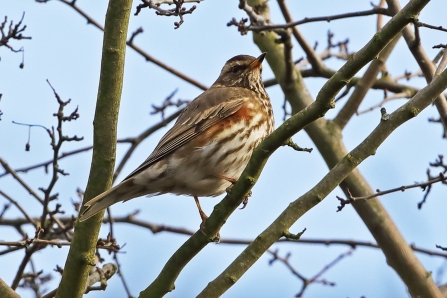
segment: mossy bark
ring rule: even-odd
[[[84,198],[84,203],[111,187],[115,163],[118,114],[123,84],[124,66],[127,35],[132,0],[110,0],[106,16],[103,44],[100,78],[95,115],[93,125],[94,132],[92,164]],[[56,296],[60,298],[75,297],[82,297],[84,292],[89,271],[95,263],[94,253],[100,228],[102,223],[103,211],[86,222],[76,223],[74,234],[62,277]]]
[[[5,298],[19,298],[20,296],[10,287],[1,279],[0,280],[0,297]]]

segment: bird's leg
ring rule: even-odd
[[[232,184],[228,187],[227,187],[226,191],[228,194],[231,190],[233,186],[237,181],[237,179],[228,177],[224,175],[220,174],[219,177],[220,178],[227,181],[231,183]]]
[[[226,190],[227,194],[230,192],[233,186],[237,181],[237,179],[228,177],[224,175],[220,174],[219,177],[222,179],[227,181],[231,183],[231,184]],[[244,198],[243,203],[242,201],[243,206],[239,209],[244,209],[248,203],[248,199],[252,194],[252,192],[250,190],[249,193]]]
[[[202,225],[208,217],[203,210],[200,204],[199,200],[197,196],[194,196],[194,199],[198,209],[200,216],[202,220]]]
[[[208,217],[203,210],[200,204],[199,200],[197,196],[194,196],[194,199],[198,209],[200,216],[202,220],[201,224],[200,225],[200,229],[203,233],[204,227],[204,223],[205,225],[206,220]],[[216,237],[214,238],[214,242],[219,243],[220,241],[220,233],[217,233]],[[206,235],[205,232],[204,234]]]

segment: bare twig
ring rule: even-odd
[[[0,47],[5,46],[14,52],[22,52],[24,48],[22,48],[18,50],[15,49],[10,45],[7,43],[12,39],[18,40],[27,39],[31,39],[31,37],[27,37],[22,35],[26,28],[26,25],[21,26],[25,15],[25,12],[23,12],[22,16],[19,22],[14,25],[12,20],[10,23],[6,33],[5,31],[7,24],[8,20],[6,15],[4,20],[0,25],[0,31],[1,35],[0,42]]]
[[[130,289],[127,283],[123,273],[121,270],[121,264],[119,260],[118,253],[118,251],[114,251],[113,254],[113,258],[115,262],[116,266],[116,271],[126,292],[128,298],[129,298],[133,297],[130,291]],[[107,218],[109,222],[109,232],[108,239],[109,237],[113,239],[114,235],[114,221],[111,212],[111,208],[106,208]]]
[[[159,129],[164,127],[177,118],[182,111],[181,109],[152,126],[147,129],[137,136],[138,137],[120,139],[116,142],[121,143],[131,143],[133,148],[132,152],[128,153],[126,151],[127,160],[138,145],[145,139],[153,133]],[[17,173],[23,172],[24,173],[28,172],[28,171],[43,167],[47,170],[48,166],[53,162],[53,159],[47,161],[36,164],[31,166],[20,168],[15,169],[14,172]],[[67,152],[63,152],[58,156],[58,160],[74,155],[91,150],[94,146],[87,146],[82,148]],[[118,166],[115,172],[115,176],[119,176],[118,175],[124,166],[123,159]],[[0,174],[0,178],[12,173],[6,171]]]
[[[144,28],[140,27],[134,31],[131,36],[127,42],[128,45],[132,45],[134,40],[136,36],[142,33],[143,33],[143,29]]]
[[[351,255],[353,251],[353,247],[349,251],[340,255],[334,260],[322,268],[316,275],[311,278],[306,278],[301,274],[290,264],[289,259],[291,255],[289,252],[285,257],[280,257],[277,250],[274,251],[270,250],[267,251],[274,257],[268,262],[271,266],[275,261],[279,261],[285,265],[291,272],[294,275],[302,281],[302,286],[300,292],[294,297],[302,297],[304,293],[308,286],[312,284],[317,283],[330,286],[335,286],[335,282],[329,282],[324,279],[320,279],[321,276],[331,268],[333,267],[340,261],[347,256]]]
[[[321,72],[325,67],[322,62],[321,58],[317,56],[314,49],[309,45],[300,32],[296,26],[291,28],[293,35],[303,49],[307,56],[307,61],[311,64],[313,69],[318,72]],[[293,20],[289,10],[286,5],[285,0],[278,0],[278,4],[285,19],[287,23],[293,23]],[[298,65],[299,69],[306,65]]]
[[[350,204],[355,201],[362,200],[367,200],[378,196],[385,195],[391,193],[400,191],[403,192],[408,189],[415,188],[422,188],[422,190],[425,190],[427,186],[440,182],[444,183],[447,182],[447,177],[445,177],[441,172],[439,176],[439,177],[430,180],[425,182],[412,184],[412,185],[403,186],[396,188],[390,189],[385,191],[381,191],[377,188],[376,193],[368,196],[360,197],[353,197],[348,190],[349,195],[348,199],[344,199],[338,196],[337,197],[337,198],[340,202],[341,205],[337,207],[337,212],[343,210],[344,206]]]
[[[161,114],[163,121],[165,114],[165,110],[169,107],[176,107],[178,108],[188,103],[190,101],[188,100],[182,100],[180,99],[174,102],[172,99],[176,93],[177,93],[178,89],[175,89],[171,94],[166,97],[161,106],[157,106],[153,104],[152,105],[153,110],[150,114],[152,115],[157,114]]]
[[[372,111],[382,106],[389,101],[396,99],[411,98],[412,95],[410,91],[409,90],[405,90],[405,91],[388,96],[387,96],[380,102],[378,104],[374,105],[371,107],[361,111],[357,111],[355,115],[359,115],[367,113]]]
[[[443,169],[440,175],[445,175],[447,172],[447,165],[445,164],[444,163],[443,159],[443,155],[438,155],[438,159],[436,159],[434,163],[429,163],[430,167],[439,168]],[[422,200],[418,203],[418,209],[421,209],[423,205],[426,201],[431,191],[433,184],[431,184],[426,187],[425,192],[425,193]],[[430,169],[427,169],[426,173],[429,181],[435,179],[437,178],[431,175],[431,173]],[[443,184],[447,184],[446,182],[443,182]]]
[[[143,56],[146,61],[149,61],[164,69],[172,74],[197,87],[200,89],[204,90],[208,89],[208,87],[195,80],[173,68],[162,62],[156,59],[150,55],[134,44],[127,41],[127,45],[138,53]],[[87,20],[87,24],[91,24],[102,31],[104,31],[103,25],[101,25],[76,5],[75,6],[75,1],[65,0],[58,0],[61,2],[71,7],[78,13]]]
[[[115,223],[128,224],[150,230],[154,234],[165,232],[177,234],[186,236],[190,236],[194,234],[194,230],[189,230],[184,228],[169,226],[162,224],[157,224],[136,218],[139,212],[138,210],[126,216],[122,216],[114,217],[113,220]],[[301,238],[300,239],[282,238],[275,243],[317,244],[327,246],[332,245],[345,245],[353,248],[360,247],[366,247],[380,249],[378,245],[372,242],[355,240],[331,239],[313,239],[309,238],[305,239]],[[0,226],[18,226],[30,224],[30,222],[25,218],[17,218],[15,219],[0,219]],[[248,239],[222,238],[220,242],[222,244],[245,245],[249,244],[254,240]],[[411,248],[416,252],[432,256],[442,257],[447,259],[447,254],[420,248],[415,245],[411,245]],[[63,223],[67,224],[73,220],[71,217],[61,217],[60,219]],[[106,217],[103,220],[103,224],[109,224],[110,219]],[[38,218],[33,218],[33,221],[38,221]],[[21,249],[20,247],[13,250]]]
[[[31,247],[26,249],[25,255],[20,264],[13,281],[11,285],[11,288],[15,290],[19,285],[20,280],[21,281],[25,268],[29,261],[33,253],[37,251],[39,247],[38,245],[32,245]]]
[[[443,155],[438,155],[438,159],[435,160],[435,162],[431,163],[428,164],[432,167],[438,168],[442,168],[443,172],[441,173],[446,174],[447,172],[447,166],[445,163],[444,165]]]
[[[31,166],[20,168],[15,169],[16,174],[17,173],[21,173],[19,172],[27,173],[28,171],[43,167],[44,167],[46,172],[48,171],[48,167],[53,161],[53,159],[47,161],[36,164]],[[63,152],[58,156],[58,160],[80,153],[89,151],[94,147],[92,146],[88,146],[82,148],[67,152]],[[0,174],[0,178],[9,174],[11,174],[7,172],[3,172],[5,173]]]
[[[326,281],[327,280],[318,280],[323,274],[331,268],[333,267],[339,262],[346,257],[351,255],[353,251],[353,249],[351,249],[346,252],[340,255],[330,263],[328,264],[321,270],[315,276],[309,280],[308,280],[306,284],[310,284],[316,282],[321,283],[325,285],[335,286],[335,283],[331,283]],[[305,287],[303,287],[302,291],[295,296],[298,297],[302,297],[302,295],[305,289]]]
[[[128,298],[134,297],[131,294],[130,289],[127,283],[123,273],[121,269],[121,265],[118,258],[118,253],[116,252],[113,253],[113,258],[115,261],[116,267],[116,271],[119,277],[126,292]]]
[[[21,123],[14,121],[12,121],[12,123],[18,125],[27,126],[28,128],[28,140],[25,146],[25,151],[30,151],[30,147],[31,129],[33,127],[38,127],[42,128],[50,135],[51,135],[51,131],[47,128],[44,126],[37,124],[33,124]]]
[[[419,27],[425,27],[430,29],[437,30],[445,32],[447,32],[447,28],[445,28],[441,26],[436,26],[425,23],[418,21],[413,22]]]
[[[61,147],[64,142],[77,141],[82,141],[84,137],[78,137],[76,136],[70,137],[63,135],[62,124],[68,121],[76,120],[79,118],[78,109],[77,107],[72,113],[67,116],[64,113],[64,108],[71,102],[71,98],[66,101],[62,100],[48,80],[47,82],[52,90],[57,101],[59,105],[58,112],[53,114],[57,119],[57,137],[53,127],[52,131],[48,131],[51,139],[51,144],[53,151],[52,173],[52,177],[48,187],[39,189],[45,194],[43,205],[44,206],[41,218],[41,227],[47,228],[45,225],[46,218],[49,213],[48,206],[51,201],[57,199],[58,194],[52,195],[51,194],[60,174],[67,175],[59,166],[58,161],[58,157]]]
[[[175,29],[178,29],[184,22],[183,16],[187,14],[191,14],[197,8],[195,4],[191,8],[187,9],[183,7],[183,3],[190,3],[192,2],[199,3],[204,0],[170,0],[166,1],[162,0],[157,1],[147,0],[141,0],[143,3],[137,6],[135,16],[139,14],[142,9],[148,7],[155,10],[157,15],[164,16],[178,16],[181,20],[178,22],[174,22]],[[170,9],[162,9],[160,6],[163,4],[170,4],[168,5],[174,4],[176,8]]]
[[[41,203],[43,204],[44,200],[18,175],[4,160],[0,158],[0,163],[3,167],[6,173],[11,174],[15,180],[17,180],[22,187],[24,187],[28,192],[30,194],[34,197]]]
[[[302,148],[295,143],[294,143],[292,139],[288,139],[284,144],[284,146],[288,146],[292,148],[296,151],[302,151],[310,153],[313,151],[313,148]]]
[[[39,250],[47,246],[54,246],[58,248],[61,248],[65,246],[70,246],[72,242],[63,240],[55,239],[50,240],[35,238],[29,238],[19,241],[0,241],[0,246],[4,246],[22,248],[27,248],[34,244],[39,244]],[[120,250],[120,246],[113,242],[107,241],[100,238],[96,247],[99,249],[103,249],[112,252],[116,252]]]
[[[25,210],[18,202],[8,195],[2,191],[0,189],[0,195],[1,195],[7,199],[10,202],[17,207],[20,211],[31,224],[36,228],[37,228],[36,222],[33,221],[33,220],[28,214]]]
[[[373,8],[373,9],[365,11],[361,11],[329,16],[315,17],[309,18],[305,18],[301,20],[290,23],[283,24],[279,25],[256,25],[252,26],[252,25],[248,26],[247,30],[256,32],[263,31],[269,31],[277,29],[284,29],[289,28],[303,24],[313,22],[317,22],[324,21],[329,22],[334,20],[364,16],[374,15],[377,14],[381,14],[391,16],[391,14],[388,9],[377,7]]]
[[[393,80],[397,82],[398,81],[404,79],[405,79],[408,81],[412,78],[416,77],[420,77],[423,76],[423,73],[421,69],[417,70],[419,71],[413,72],[405,71],[404,74],[393,78]],[[443,56],[444,52],[444,48],[438,52],[432,61],[436,65]]]

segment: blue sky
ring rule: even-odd
[[[100,68],[102,32],[90,25],[70,7],[55,0],[42,5],[29,0],[0,1],[0,16],[17,21],[25,10],[26,36],[31,36],[32,40],[14,41],[12,45],[25,48],[25,67],[20,70],[21,55],[0,47],[0,91],[3,95],[0,108],[4,114],[0,123],[0,156],[15,169],[50,159],[52,154],[47,135],[43,129],[32,128],[30,152],[24,151],[28,131],[26,127],[14,125],[12,121],[40,124],[49,127],[55,124],[56,99],[46,82],[47,78],[62,98],[72,100],[66,111],[79,107],[80,119],[63,125],[65,134],[83,136],[83,142],[64,143],[63,153],[92,144],[92,125]],[[154,11],[144,10],[137,16],[132,15],[129,28],[131,33],[140,26],[145,30],[133,42],[151,55],[208,86],[214,82],[226,60],[238,54],[260,55],[260,51],[251,41],[251,34],[240,36],[235,27],[227,27],[226,23],[233,17],[237,19],[246,16],[237,7],[238,1],[207,1],[198,4],[193,14],[185,16],[185,22],[180,29],[173,30],[175,18],[156,16]],[[299,153],[283,146],[270,159],[254,189],[247,208],[235,211],[221,231],[222,237],[252,239],[267,227],[287,205],[318,183],[328,170],[319,153]],[[376,154],[358,167],[374,189],[386,189],[425,180],[427,167],[445,148],[441,127],[427,122],[428,117],[437,117],[435,107],[429,107],[417,117],[397,130],[379,149]],[[118,138],[134,136],[160,120],[160,115],[150,116],[151,104],[158,104],[177,87],[176,99],[193,99],[202,91],[152,64],[128,48],[118,131]],[[357,248],[353,253],[325,274],[323,278],[336,283],[336,287],[313,285],[306,292],[306,297],[402,297],[407,295],[405,287],[378,249]],[[424,248],[435,249],[436,244],[445,245],[445,216],[438,210],[447,210],[442,185],[436,185],[422,210],[417,210],[417,204],[422,198],[421,190],[412,190],[383,197],[382,202],[408,242]],[[126,245],[120,257],[124,274],[129,282],[132,294],[136,295],[153,280],[169,257],[188,238],[166,233],[155,235],[133,226],[116,224],[117,241]],[[307,228],[305,238],[375,241],[351,207],[337,213],[337,195],[343,196],[337,188],[324,201],[304,215],[292,228],[292,233]],[[137,217],[151,222],[196,230],[200,222],[193,198],[165,195],[157,197],[137,199],[111,207],[114,215],[126,215],[137,209],[142,210]],[[264,255],[223,297],[241,297],[251,293],[265,297],[293,297],[302,285],[281,263],[268,264],[270,256]],[[176,289],[166,297],[190,297],[195,295],[239,254],[244,247],[210,244],[185,268],[176,283]],[[349,49],[354,52],[364,45],[375,32],[376,16],[303,25],[299,28],[311,44],[318,40],[320,53],[325,46],[327,31],[335,33],[335,41],[349,39]],[[284,255],[291,252],[290,262],[303,275],[310,277],[348,248],[344,246],[291,245],[279,244],[274,246]],[[61,167],[71,175],[59,179],[55,191],[60,193],[60,201],[68,215],[75,214],[69,201],[76,196],[76,188],[85,189],[89,172],[91,152],[61,160]],[[289,1],[290,10],[295,19],[371,9],[369,1]],[[348,150],[359,144],[379,122],[379,110],[352,119],[343,132],[343,139]],[[387,65],[389,73],[394,76],[419,69],[402,39],[392,54]],[[10,177],[0,178],[0,188],[15,198],[33,215],[39,215],[40,205]],[[49,274],[56,265],[63,266],[68,249],[49,248],[35,254],[35,265]],[[164,128],[140,145],[118,179],[122,179],[144,160],[164,133]],[[1,272],[0,277],[10,284],[23,255],[23,250],[0,258],[0,268],[12,268]],[[78,0],[76,4],[102,25],[107,2]],[[440,1],[432,1],[420,17],[420,21],[447,27],[439,11],[444,9]],[[421,39],[431,58],[438,52],[431,46],[445,42],[446,34],[422,28]],[[48,184],[51,178],[41,169],[21,175],[35,189]],[[90,293],[92,297],[124,297],[125,293],[117,276],[109,281],[106,293]],[[277,125],[281,124],[283,96],[278,86],[267,89],[274,107]],[[418,255],[428,271],[435,272],[446,263],[442,259]],[[367,108],[382,100],[383,92],[370,92],[360,108]],[[325,80],[309,78],[306,83],[314,98]],[[12,229],[1,227],[0,240],[18,240],[18,234]],[[293,138],[301,147],[314,147],[306,134],[302,132]],[[203,209],[209,214],[219,198],[201,198]],[[275,1],[270,1],[273,23],[283,22]],[[401,99],[386,104],[387,111],[391,112],[407,100]],[[294,60],[304,55],[296,43],[293,50]],[[118,145],[118,161],[125,152],[128,145]],[[424,79],[414,79],[408,83],[420,87],[424,86]],[[9,218],[19,216],[19,212],[11,208],[4,217]],[[270,68],[264,64],[264,79],[273,77]],[[53,272],[54,280],[47,285],[48,289],[56,287],[59,277]],[[342,61],[332,59],[328,63],[334,69],[342,65]],[[345,101],[325,116],[331,119]],[[30,292],[19,290],[22,297],[32,297]],[[100,237],[106,237],[109,227],[104,226]],[[104,253],[106,260],[112,259]]]

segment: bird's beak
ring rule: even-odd
[[[249,69],[250,71],[256,68],[260,69],[263,61],[267,53],[265,52],[264,52],[257,58],[250,63],[248,67],[248,71]]]

